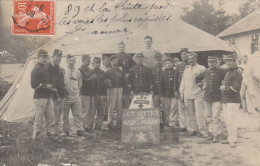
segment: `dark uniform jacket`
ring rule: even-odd
[[[32,69],[31,76],[31,86],[34,90],[35,89],[33,98],[36,99],[47,98],[51,98],[52,96],[52,91],[46,88],[47,83],[48,84],[51,84],[50,77],[50,76],[46,67],[41,63],[37,63],[33,70]]]
[[[159,95],[159,86],[160,78],[162,71],[162,65],[158,65],[160,66],[157,66],[153,68],[152,69],[152,77],[153,93],[155,95]]]
[[[182,78],[182,76],[186,66],[189,65],[187,61],[182,61],[181,63],[176,66],[175,83],[175,91],[179,91],[180,86]]]
[[[82,65],[79,69],[80,73],[81,71],[82,79],[82,86],[80,90],[80,94],[86,96],[95,96],[97,92],[96,93],[96,88],[95,81],[93,77],[93,71],[92,71],[87,67]]]
[[[142,92],[150,93],[151,87],[152,85],[151,70],[147,67],[142,64],[134,66],[130,69],[129,76],[127,81],[130,86],[131,84],[132,91],[136,94]]]
[[[209,103],[216,102],[221,102],[222,97],[222,93],[220,89],[220,87],[225,76],[226,72],[226,70],[218,68],[214,68],[212,69],[208,69],[203,73],[202,73],[195,77],[196,84],[197,83],[201,83],[201,81],[205,78],[206,85],[205,90],[204,96],[204,100]]]
[[[118,61],[118,66],[123,68],[123,72],[126,74],[128,74],[130,69],[131,69],[132,66],[136,65],[134,61],[132,56],[128,54],[124,53],[119,53],[118,55],[117,53]]]
[[[224,79],[224,82],[223,82],[226,87],[227,88],[223,91],[222,100],[223,103],[239,103],[241,102],[240,93],[241,86],[242,80],[242,76],[237,70],[237,68],[229,68],[227,72]]]
[[[67,95],[68,92],[67,91],[65,85],[64,77],[65,71],[62,67],[58,65],[53,63],[49,63],[48,65],[47,63],[47,69],[49,73],[50,77],[51,83],[57,90],[57,93],[53,93],[55,94],[53,95],[54,99],[58,97],[63,98]]]
[[[103,70],[99,69],[94,69],[90,71],[94,74],[96,74],[96,78],[94,80],[96,88],[97,94],[99,96],[107,96],[107,86],[105,82],[105,72]]]
[[[174,97],[174,91],[175,91],[174,89],[175,85],[173,85],[177,82],[174,81],[176,72],[176,70],[172,68],[171,69],[167,69],[162,72],[160,79],[160,95],[161,97],[172,98]]]
[[[106,74],[105,78],[111,81],[110,84],[111,85],[110,88],[125,88],[126,86],[126,79],[123,71],[121,70],[117,67],[118,68],[110,68],[106,73]]]

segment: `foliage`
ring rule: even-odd
[[[239,11],[239,15],[240,19],[246,16],[254,11],[258,8],[260,7],[260,4],[258,0],[247,0],[247,2],[246,2],[241,5],[240,4]]]
[[[1,27],[0,30],[1,30],[0,39],[0,51],[6,51],[12,55],[14,55],[15,59],[19,62],[25,62],[30,52],[41,46],[50,41],[50,37],[42,36],[43,37],[35,36],[29,36],[15,35],[11,35],[10,29],[12,28],[8,27]]]
[[[226,13],[226,12],[223,8],[223,3],[219,3],[219,8],[215,9],[213,5],[209,3],[209,0],[198,0],[200,1],[195,1],[192,6],[192,9],[184,9],[184,13],[181,15],[181,19],[194,26],[209,33],[213,35],[216,35],[225,29],[228,25],[227,26],[228,21],[230,18]]]

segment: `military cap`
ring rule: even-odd
[[[69,54],[67,56],[67,60],[71,58],[75,58],[75,57]]]
[[[110,59],[109,56],[104,56],[103,55],[102,60],[108,59],[109,60]]]
[[[40,49],[37,55],[37,57],[46,56],[48,56],[48,52],[46,50]]]
[[[58,55],[58,56],[62,56],[63,54],[61,50],[57,49],[55,49],[53,53],[53,56]]]
[[[101,62],[101,58],[97,57],[94,57],[93,62]]]
[[[123,41],[122,41],[117,44],[119,45],[125,45]]]
[[[82,61],[87,60],[85,59],[90,59],[90,56],[87,54],[86,54],[82,56]]]
[[[188,49],[189,48],[181,48],[180,53],[185,52],[189,52]]]
[[[135,55],[136,59],[138,57],[144,57],[143,53],[136,53]]]
[[[169,57],[166,57],[165,59],[165,63],[167,61],[169,61],[173,63],[173,58]]]
[[[158,53],[158,55],[157,53],[154,57],[156,61],[158,61],[162,60],[162,55]]]
[[[208,61],[216,61],[217,60],[217,56],[213,56],[211,55],[209,56],[208,57]]]
[[[197,56],[197,53],[192,53],[194,52],[190,53],[189,52],[188,56],[195,56],[197,59],[198,54]]]
[[[111,62],[113,59],[117,59],[118,58],[117,55],[112,55],[110,58]]]
[[[236,60],[236,56],[234,55],[227,55],[226,60]]]

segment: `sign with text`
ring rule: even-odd
[[[121,141],[127,143],[159,143],[160,135],[159,129],[160,121],[160,113],[159,109],[125,109],[123,110],[122,119],[122,124]]]

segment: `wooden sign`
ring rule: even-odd
[[[123,110],[122,119],[122,124],[121,141],[127,143],[159,143],[160,137],[159,129],[160,121],[160,113],[159,109],[125,109]]]

